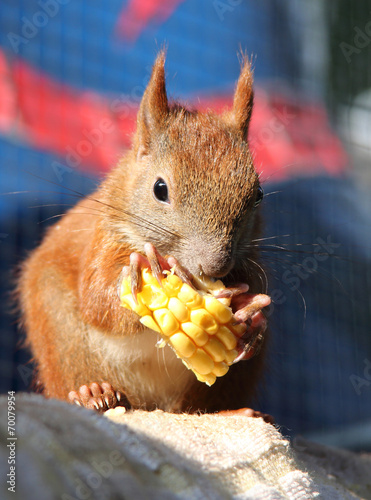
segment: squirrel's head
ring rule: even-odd
[[[126,237],[137,251],[143,251],[143,244],[148,241],[154,244],[161,253],[173,255],[194,274],[201,272],[214,277],[224,277],[233,270],[241,270],[241,264],[254,255],[250,240],[257,236],[258,227],[257,206],[261,200],[262,194],[258,176],[254,169],[247,138],[253,103],[253,77],[250,61],[244,56],[234,96],[232,109],[222,115],[192,111],[176,103],[170,105],[166,94],[164,64],[165,56],[162,51],[156,59],[150,80],[141,101],[137,121],[137,129],[129,162],[123,167],[128,177],[125,209],[135,216],[129,232],[124,229]]]

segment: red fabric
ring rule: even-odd
[[[105,169],[116,163],[120,150],[124,149],[125,145],[118,123],[105,98],[96,93],[90,92],[79,92],[62,85],[34,69],[24,62],[19,60],[15,64],[13,70],[14,81],[17,91],[18,105],[21,111],[23,122],[32,143],[38,148],[51,150],[62,156],[70,166],[77,167],[88,165],[101,169]]]
[[[4,55],[0,50],[0,132],[6,132],[12,129],[15,125],[17,114],[17,101],[15,88],[11,80],[11,70]]]
[[[319,103],[307,104],[299,104],[297,98],[290,99],[286,96],[275,94],[270,94],[258,89],[256,93],[251,123],[249,131],[249,143],[254,157],[256,169],[262,174],[262,179],[266,180],[270,179],[276,181],[289,176],[325,172],[329,174],[339,175],[347,168],[349,161],[341,142],[331,129],[325,109]],[[206,108],[222,111],[232,105],[232,98],[219,98],[207,102]]]
[[[117,31],[119,35],[132,42],[136,40],[145,29],[151,21],[155,21],[160,24],[166,21],[172,14],[178,5],[185,0],[129,0],[128,4],[121,12],[117,26]]]
[[[80,91],[65,86],[33,68],[22,60],[17,60],[10,68],[0,51],[0,130],[4,133],[18,133],[37,148],[52,151],[61,156],[61,161],[70,167],[93,170],[101,172],[109,169],[116,163],[123,151],[129,147],[134,130],[137,110],[114,97],[110,100],[106,97],[94,92]],[[249,136],[250,145],[255,159],[255,164],[263,179],[278,180],[291,175],[325,172],[336,175],[345,170],[348,160],[341,143],[331,129],[324,108],[317,104],[300,104],[281,95],[273,95],[257,91]],[[232,96],[220,96],[213,99],[201,99],[201,107],[221,111],[231,106]]]

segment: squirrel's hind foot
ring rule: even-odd
[[[123,406],[128,409],[131,406],[123,392],[114,390],[111,384],[104,382],[102,383],[92,383],[88,385],[83,385],[76,391],[70,391],[68,395],[68,399],[70,403],[100,412],[104,412],[112,408],[119,406]]]

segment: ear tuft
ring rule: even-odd
[[[244,140],[246,140],[253,107],[253,100],[254,96],[253,91],[253,75],[252,62],[245,54],[241,54],[241,69],[234,96],[232,112],[232,121]]]
[[[147,153],[152,139],[166,126],[169,110],[168,102],[167,98],[165,80],[165,72],[164,68],[165,62],[165,51],[161,50],[158,55],[154,64],[150,80],[145,91],[139,108],[137,120],[136,147],[137,152]]]

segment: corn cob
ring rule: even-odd
[[[238,354],[236,349],[238,340],[245,331],[245,325],[234,324],[235,322],[231,308],[229,307],[230,299],[218,299],[212,296],[225,288],[220,280],[215,282],[193,278],[198,290],[193,289],[172,272],[168,272],[162,280],[162,287],[148,269],[142,269],[142,288],[137,294],[137,302],[132,298],[130,278],[123,279],[120,292],[121,305],[135,312],[141,316],[140,320],[143,325],[159,333],[163,340],[158,344],[161,348],[167,343],[172,347],[178,357],[182,360],[186,367],[194,372],[198,380],[210,386],[215,382],[216,378],[225,375]]]

